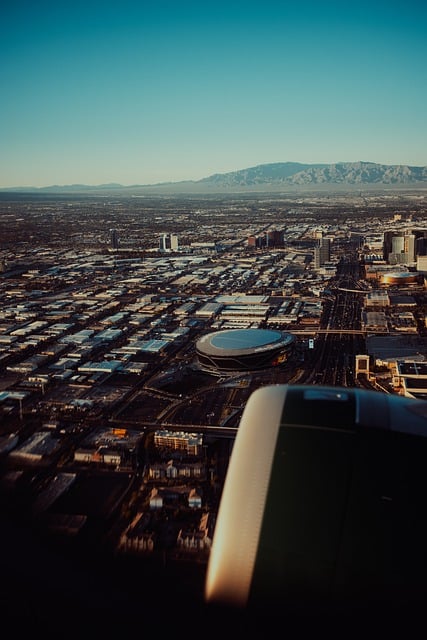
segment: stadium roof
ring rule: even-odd
[[[199,340],[198,346],[202,348],[204,352],[208,352],[212,354],[223,352],[241,353],[259,351],[264,351],[270,349],[275,349],[280,343],[287,344],[293,341],[293,335],[279,331],[254,328],[250,329],[233,329],[220,331],[208,334]]]

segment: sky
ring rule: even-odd
[[[1,4],[0,13],[0,187],[119,183],[125,185],[197,180],[212,175],[274,162],[328,163],[366,161],[387,164],[427,166],[427,5],[424,1],[366,0],[343,2],[281,0],[239,1],[122,0],[118,2],[92,0],[18,0]]]

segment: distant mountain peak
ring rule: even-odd
[[[409,185],[427,188],[427,166],[387,165],[366,161],[357,161],[353,162],[340,162],[329,164],[307,164],[296,162],[278,162],[261,164],[235,171],[223,173],[216,173],[196,181],[165,182],[154,184],[136,184],[125,186],[115,182],[97,185],[74,184],[68,185],[54,185],[46,187],[29,187],[1,188],[0,192],[67,194],[80,194],[135,193],[160,194],[164,193],[177,194],[191,193],[239,191],[274,191],[290,189],[308,189],[317,186],[327,188],[339,187],[378,186],[391,186],[400,187]]]
[[[386,165],[363,161],[354,162],[340,162],[332,164],[306,164],[289,162],[264,164],[237,171],[220,174],[215,174],[199,181],[205,184],[215,184],[229,187],[233,186],[274,185],[280,183],[287,185],[338,184],[405,184],[427,182],[427,167],[423,167],[403,165]]]

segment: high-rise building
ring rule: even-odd
[[[415,263],[418,255],[425,255],[427,250],[427,230],[415,229],[409,230],[408,229],[401,231],[384,231],[383,254],[384,259],[390,264],[408,264]]]
[[[330,239],[322,237],[318,239],[318,243],[314,249],[314,264],[315,268],[319,268],[325,264],[325,263],[330,261]]]
[[[267,232],[266,237],[266,243],[268,247],[272,247],[274,248],[283,246],[283,232],[278,230],[271,230]]]
[[[248,236],[248,246],[258,248],[271,248],[282,247],[284,242],[284,238],[283,231],[275,230],[271,230],[259,236],[254,235]]]
[[[260,236],[252,235],[248,237],[248,246],[254,248],[263,248],[265,245],[265,236]]]
[[[178,236],[174,234],[162,234],[159,239],[159,251],[178,251]]]
[[[167,234],[162,234],[159,239],[159,250],[161,251],[165,251],[169,249],[170,249],[170,244],[169,246],[168,238]]]
[[[178,249],[178,236],[175,234],[171,234],[170,237],[170,247],[172,251],[177,251]]]
[[[415,245],[415,254],[417,257],[420,256],[427,256],[427,233],[426,231],[424,236],[416,236]]]
[[[111,246],[113,249],[117,249],[119,246],[119,244],[118,233],[116,229],[110,229],[110,238]]]

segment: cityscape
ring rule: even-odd
[[[45,639],[201,637],[290,635],[379,637],[400,630],[403,638],[425,626],[427,439],[427,218],[426,105],[427,4],[418,2],[224,2],[129,1],[47,2],[2,3],[0,48],[3,94],[0,106],[0,616],[4,633]]]
[[[154,607],[165,598],[174,598],[174,612],[191,603],[202,607],[204,581],[224,479],[242,413],[250,394],[262,385],[299,384],[355,387],[427,400],[427,197],[424,189],[406,188],[363,191],[165,195],[130,195],[126,193],[1,193],[0,198],[0,497],[5,520],[3,548],[12,550],[4,560],[4,601],[11,616],[23,608],[35,619],[64,624],[64,613],[90,600],[87,609],[121,627],[143,600]],[[80,576],[97,575],[93,586]],[[35,587],[40,575],[46,575],[44,587]]]

